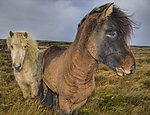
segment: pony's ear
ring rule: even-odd
[[[106,10],[105,8],[103,12],[102,13],[102,18],[104,19],[109,16],[110,16],[110,15],[113,11],[113,7],[114,3],[109,3],[106,8]]]
[[[28,33],[26,31],[24,34],[25,39],[26,38],[28,38]]]
[[[11,38],[14,34],[11,30],[9,33],[9,34]]]

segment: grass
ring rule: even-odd
[[[81,109],[81,115],[100,115],[98,114],[105,115],[150,115],[150,47],[134,47],[136,46],[132,47],[131,48],[135,56],[137,67],[136,72],[132,75],[129,77],[120,77],[118,76],[111,70],[104,65],[100,64],[98,69],[95,73],[96,86],[95,90],[91,96],[89,97],[87,102]],[[12,69],[11,68],[10,52],[9,51],[5,51],[5,52],[0,50],[0,106],[0,115],[5,115],[3,114],[12,115],[51,115],[52,113],[51,109],[47,107],[43,106],[43,105],[40,101],[33,99],[27,100],[23,99],[22,93],[14,78]],[[44,49],[52,45],[64,46],[68,47],[69,43],[62,42],[64,43],[55,42],[43,41],[38,41],[41,49]]]

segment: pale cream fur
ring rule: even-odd
[[[13,34],[11,33],[7,40],[7,43],[8,47],[11,51],[11,56],[12,54],[13,56],[12,51],[14,49],[10,48],[14,45],[18,45],[17,49],[18,48],[22,48],[22,44],[26,44],[27,46],[28,47],[24,50],[26,51],[25,55],[24,60],[20,60],[23,61],[18,63],[22,63],[22,70],[20,71],[19,72],[14,70],[14,74],[15,78],[23,93],[23,97],[25,98],[29,98],[29,97],[33,98],[37,96],[38,94],[41,79],[41,75],[42,65],[41,67],[42,62],[42,58],[43,52],[38,50],[38,46],[36,42],[32,38],[27,32],[27,36],[24,36],[24,32],[13,32]],[[19,59],[12,59],[12,62],[17,63],[17,60]]]

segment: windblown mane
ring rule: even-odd
[[[38,57],[38,46],[36,41],[32,39],[31,35],[28,33],[28,37],[26,38],[24,37],[24,33],[22,32],[15,32],[14,35],[15,37],[14,38],[8,37],[7,42],[9,49],[10,47],[12,43],[11,44],[12,40],[10,39],[16,39],[14,40],[13,40],[13,44],[22,44],[23,43],[27,45],[27,55],[26,53],[27,58],[28,58],[33,61],[35,61]]]
[[[127,43],[130,39],[131,34],[133,31],[133,26],[134,22],[130,19],[130,16],[126,15],[119,7],[115,6],[113,8],[113,12],[108,18],[109,21],[114,24],[117,28],[117,30],[120,36],[122,36],[122,37]],[[95,8],[83,18],[78,26],[78,30],[81,26],[82,25],[83,25],[85,21],[86,20],[92,15],[96,13],[98,15],[99,19],[103,11],[107,6],[109,4],[105,4],[105,5],[98,7]],[[101,25],[103,22],[103,20],[99,20],[97,17],[97,23],[98,21]],[[95,27],[95,23],[93,23],[93,27]],[[92,25],[88,25],[91,27],[92,27]]]
[[[38,57],[38,46],[36,41],[32,39],[30,35],[29,34],[29,39],[27,40],[28,44],[28,56],[32,59],[30,60],[35,61]]]

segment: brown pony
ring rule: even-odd
[[[130,35],[132,31],[132,22],[125,13],[111,3],[109,3],[102,6],[96,8],[92,10],[89,14],[84,17],[79,25],[78,30],[75,41],[71,44],[67,50],[61,48],[55,47],[50,48],[45,52],[44,59],[44,67],[43,80],[47,87],[57,94],[58,94],[60,111],[61,115],[67,114],[71,114],[80,109],[80,107],[86,103],[87,99],[92,93],[95,87],[95,79],[93,75],[95,69],[98,65],[98,62],[103,63],[115,71],[118,75],[122,76],[126,76],[132,74],[135,70],[135,60],[133,55],[131,51],[127,45],[127,41],[129,40]]]

